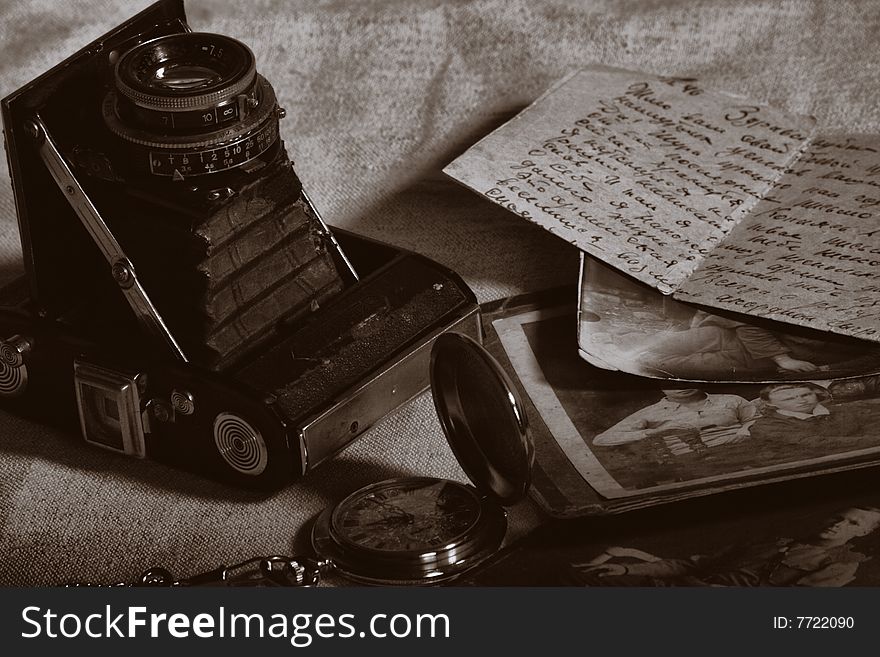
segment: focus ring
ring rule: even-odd
[[[269,119],[276,110],[276,99],[272,87],[262,76],[258,76],[261,99],[260,105],[241,122],[231,124],[215,132],[209,133],[198,133],[191,135],[157,135],[142,129],[128,126],[119,118],[116,106],[118,101],[113,92],[108,93],[102,105],[102,110],[105,123],[112,132],[128,142],[152,148],[186,150],[211,147],[232,141],[252,131],[267,129],[260,125]]]

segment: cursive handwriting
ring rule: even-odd
[[[728,235],[723,245],[710,253],[679,292],[679,298],[871,340],[880,340],[880,229],[874,228],[880,198],[873,189],[872,171],[880,165],[880,149],[877,138],[858,141],[817,139],[774,188],[774,202],[764,201]],[[748,268],[737,268],[735,254],[740,247],[759,249]]]
[[[757,105],[746,107],[730,96],[709,92],[690,79],[664,78],[606,69],[592,69],[575,74],[505,126],[497,130],[449,166],[447,172],[499,204],[665,293],[673,292],[767,192],[788,168],[801,145],[795,137],[809,130],[809,122]]]

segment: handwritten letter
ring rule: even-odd
[[[816,137],[791,170],[718,247],[707,256],[675,297],[684,300],[880,342],[880,138]]]
[[[743,216],[766,194],[805,144],[812,129],[812,121],[726,95],[707,91],[691,80],[664,78],[606,68],[591,68],[570,76],[518,116],[478,143],[446,168],[446,173],[494,202],[535,223],[624,272],[668,294],[678,289],[705,256],[714,250]]]

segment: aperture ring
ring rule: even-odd
[[[242,166],[258,158],[271,149],[278,139],[278,121],[270,120],[257,130],[221,146],[184,152],[172,151],[151,151],[146,154],[149,162],[149,170],[152,175],[161,177],[184,178],[218,173]]]

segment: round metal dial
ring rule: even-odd
[[[429,582],[446,580],[475,565],[499,547],[506,531],[506,514],[501,506],[479,495],[473,487],[446,480],[431,478],[407,478],[385,481],[360,489],[320,517],[313,531],[313,544],[319,554],[332,560],[337,569],[356,580],[377,583]]]

